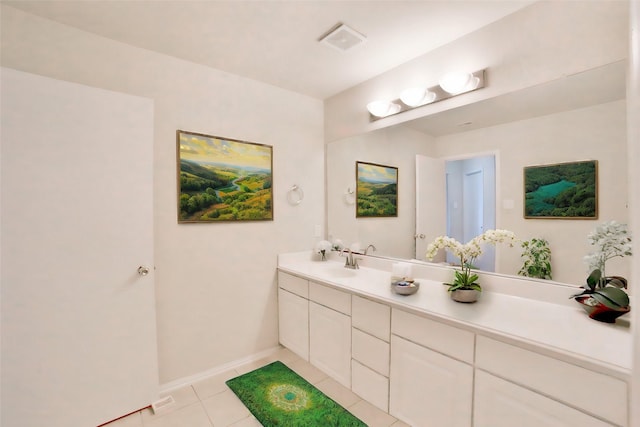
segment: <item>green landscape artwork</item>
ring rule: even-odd
[[[524,218],[575,219],[597,219],[598,215],[597,188],[597,161],[594,160],[538,166],[524,167],[524,191],[525,195]]]
[[[177,130],[178,170],[178,219],[179,223],[249,220],[273,220],[272,191],[272,150],[271,146]]]
[[[356,217],[394,217],[398,216],[398,194],[397,190],[398,180],[398,168],[395,167],[363,162],[356,162],[357,200]]]

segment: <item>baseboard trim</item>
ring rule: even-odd
[[[282,346],[277,346],[233,361],[202,372],[200,373],[177,379],[160,385],[159,390],[160,394],[167,393],[172,391],[192,384],[220,374],[245,364],[270,356],[283,348]]]

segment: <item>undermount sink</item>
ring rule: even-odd
[[[330,277],[337,278],[341,278],[352,277],[356,275],[357,271],[358,270],[346,268],[342,266],[333,266],[333,265],[321,270]]]

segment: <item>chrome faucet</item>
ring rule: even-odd
[[[364,255],[367,255],[368,250],[369,250],[370,247],[374,253],[377,250],[375,246],[373,244],[369,244],[365,250],[364,253]]]
[[[348,250],[348,254],[346,258],[345,264],[344,268],[355,269],[359,269],[358,260],[358,258],[353,257],[353,253],[350,248],[345,248],[340,252],[340,256],[344,256],[344,252]]]

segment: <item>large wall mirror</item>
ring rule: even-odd
[[[347,246],[358,242],[363,248],[372,243],[376,248],[375,256],[425,261],[425,246],[438,235],[447,234],[447,215],[462,218],[466,204],[479,202],[446,196],[446,187],[453,187],[457,175],[451,169],[452,161],[462,162],[457,167],[469,170],[469,185],[475,186],[474,194],[487,192],[483,215],[488,221],[475,227],[509,229],[520,239],[543,238],[549,241],[552,254],[553,281],[582,285],[587,273],[583,258],[590,250],[586,235],[603,221],[628,222],[625,84],[626,61],[621,61],[505,95],[327,144],[327,185],[328,235],[330,239],[341,239]],[[523,169],[528,166],[573,162],[583,160],[598,160],[598,218],[594,220],[580,219],[524,219]],[[398,216],[391,218],[356,218],[354,165],[358,160],[398,167]],[[498,246],[484,270],[515,275],[522,265],[521,248]],[[608,263],[607,271],[617,275],[628,276],[630,258],[618,258]],[[493,165],[493,172],[473,164],[477,158],[488,158]],[[475,170],[482,170],[484,177],[472,176]]]

